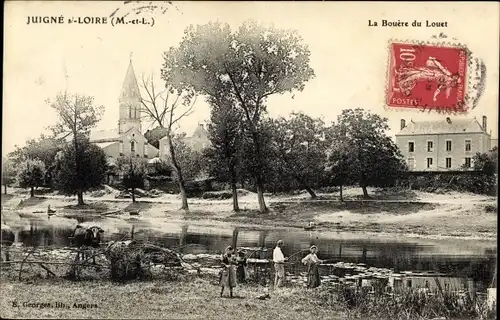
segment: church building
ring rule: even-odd
[[[139,88],[131,60],[128,68],[119,98],[119,115],[118,128],[107,130],[92,130],[90,137],[90,141],[100,147],[108,157],[115,159],[122,157],[131,157],[154,158],[158,156],[159,150],[147,142],[142,132],[141,113],[141,96]]]

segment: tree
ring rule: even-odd
[[[497,192],[497,184],[498,186],[497,178],[498,154],[498,150],[496,147],[489,152],[481,153],[477,153],[472,157],[473,170],[482,172],[482,174],[462,175],[457,177],[456,181],[456,185],[465,190],[481,194],[486,194],[495,195]],[[464,164],[461,168],[464,170],[470,170],[472,169]]]
[[[216,96],[209,99],[211,106],[212,104],[210,122],[208,126],[209,137],[212,145],[205,152],[205,157],[208,163],[208,170],[218,181],[229,182],[232,191],[233,209],[237,213],[239,209],[237,187],[237,182],[241,176],[241,149],[243,141],[242,113],[234,107],[235,103],[227,98],[222,94]]]
[[[56,166],[54,180],[56,189],[67,195],[83,194],[84,191],[88,191],[99,187],[105,182],[107,169],[107,164],[106,157],[102,149],[92,143],[84,136],[81,135],[76,138],[78,147],[76,150],[73,144],[69,144],[60,152],[56,158]],[[83,196],[78,196],[78,205],[84,205]],[[78,158],[78,163],[74,160]]]
[[[166,81],[165,89],[161,90],[156,90],[153,75],[148,78],[142,77],[142,86],[147,95],[147,99],[142,99],[141,102],[144,108],[141,110],[154,124],[156,123],[166,134],[168,146],[169,156],[181,194],[182,204],[181,209],[189,210],[187,199],[187,194],[185,184],[185,179],[183,174],[181,165],[179,164],[174,143],[174,126],[183,118],[192,113],[196,97],[192,90],[180,89],[175,88]]]
[[[304,187],[314,200],[317,196],[312,188],[313,184],[318,186],[325,169],[327,143],[325,139],[325,127],[324,122],[320,119],[314,119],[302,113],[292,113],[289,119],[281,117],[272,121],[273,138],[274,148],[279,163],[277,165],[285,169],[286,173],[294,178],[303,189]]]
[[[15,164],[19,164],[25,159],[39,159],[44,163],[46,170],[44,181],[44,185],[52,187],[52,178],[54,167],[54,163],[55,155],[61,150],[64,143],[55,137],[47,136],[42,134],[38,139],[29,139],[24,147],[17,147],[14,151],[9,154],[9,156]]]
[[[217,98],[221,88],[228,89],[225,93],[230,99],[237,102],[235,106],[242,112],[246,131],[248,132],[253,142],[252,156],[257,170],[253,173],[257,191],[260,211],[267,212],[263,194],[264,177],[263,172],[263,159],[258,128],[266,112],[266,103],[269,96],[303,89],[306,82],[314,76],[314,72],[309,66],[310,51],[295,31],[263,27],[252,22],[244,23],[235,33],[231,33],[230,27],[217,22],[186,29],[185,35],[178,48],[171,48],[165,55],[165,61],[162,71],[162,78],[177,88],[190,88],[201,94]]]
[[[339,137],[343,137],[343,147],[341,151],[343,161],[341,163],[348,166],[342,170],[348,170],[350,178],[357,182],[362,189],[364,197],[368,197],[367,186],[387,186],[393,184],[407,168],[402,156],[395,143],[385,133],[388,128],[387,119],[359,108],[355,109],[347,109],[342,111],[338,118],[336,131]]]
[[[144,181],[147,172],[146,167],[146,162],[140,158],[132,157],[127,158],[120,158],[117,164],[119,170],[123,171],[123,178],[122,183],[126,190],[131,190],[131,196],[134,203],[136,202],[135,195],[135,190],[138,188],[144,188]]]
[[[175,135],[173,139],[173,144],[175,151],[178,166],[180,167],[182,171],[183,177],[186,181],[193,180],[201,175],[205,168],[203,158],[203,153],[192,149],[191,147],[184,142],[185,134]],[[174,178],[177,183],[179,178],[174,169]],[[168,157],[168,161],[173,165],[173,161]]]
[[[21,188],[30,188],[30,196],[34,198],[34,189],[42,185],[45,173],[45,167],[44,163],[40,160],[36,159],[29,159],[22,162],[19,166],[17,180]]]
[[[333,123],[327,132],[327,140],[330,146],[327,157],[327,164],[325,170],[327,172],[330,183],[336,186],[339,186],[340,192],[340,201],[344,201],[343,196],[343,187],[352,181],[351,169],[349,167],[349,145],[345,133],[340,126],[336,126]]]
[[[75,192],[77,196],[79,205],[84,205],[83,192],[97,181],[99,175],[96,176],[97,180],[88,183],[84,177],[86,173],[84,170],[86,164],[89,169],[90,163],[83,164],[80,155],[86,155],[95,151],[85,138],[80,138],[80,136],[88,136],[90,129],[94,127],[100,119],[104,110],[104,106],[95,106],[93,97],[77,94],[70,95],[66,93],[59,93],[53,101],[49,100],[46,102],[58,113],[59,121],[52,129],[55,135],[61,138],[72,136],[72,148],[75,149],[71,153],[66,149],[65,155],[73,154],[73,158],[74,166],[70,166],[66,162],[66,169],[71,167],[75,170],[73,176],[78,178],[70,183],[63,183],[67,186],[71,185],[71,188],[62,188],[71,193]],[[80,149],[84,147],[89,147],[90,150]],[[83,145],[78,145],[81,141]],[[96,170],[98,168],[91,168]]]
[[[7,186],[11,185],[15,180],[16,174],[16,170],[14,166],[14,164],[11,160],[7,158],[3,158],[2,161],[2,184],[4,187],[4,194],[7,194]]]
[[[492,176],[497,173],[498,159],[498,148],[496,147],[489,152],[483,153],[477,153],[473,157],[472,161],[474,170],[485,172],[484,173],[489,176]]]

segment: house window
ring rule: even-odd
[[[409,142],[408,146],[409,150],[410,153],[414,152],[414,146],[415,146],[414,142]]]
[[[119,153],[122,154],[123,154],[123,144],[121,141],[119,144]]]
[[[471,151],[471,140],[465,140],[465,151]]]
[[[427,158],[427,168],[433,167],[432,166],[433,162],[433,158]]]
[[[135,142],[133,141],[131,141],[130,145],[131,143],[131,153],[134,153],[135,151]]]
[[[445,159],[446,161],[446,168],[451,168],[451,157],[450,159],[449,157]]]
[[[446,140],[446,151],[451,151],[452,147],[452,141],[448,140],[447,142]]]
[[[427,144],[427,150],[428,152],[432,152],[433,150],[433,141],[428,141]]]
[[[132,118],[132,108],[133,107],[129,106],[129,118]]]
[[[465,167],[470,168],[471,166],[471,159],[470,157],[466,157],[465,160]]]
[[[148,154],[147,149],[147,145],[145,142],[143,149],[143,154],[147,157]]]

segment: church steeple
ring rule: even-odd
[[[125,77],[120,94],[119,99],[120,116],[119,121],[119,132],[122,133],[127,131],[134,127],[142,132],[140,116],[141,106],[141,97],[131,58],[129,64]]]

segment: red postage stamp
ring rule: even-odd
[[[389,45],[390,56],[386,103],[390,108],[410,108],[456,112],[465,112],[467,108],[465,101],[467,93],[467,72],[468,52],[466,48],[407,43],[398,43],[394,42]]]

